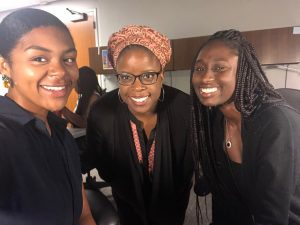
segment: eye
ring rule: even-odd
[[[40,56],[32,58],[32,61],[40,63],[44,63],[48,61],[47,60],[45,57]]]
[[[154,79],[154,78],[156,75],[156,73],[153,73],[150,72],[142,74],[142,78],[145,79],[149,80]]]
[[[226,70],[226,67],[225,66],[217,65],[215,67],[214,66],[212,70],[215,72],[222,72]]]
[[[206,68],[203,66],[196,66],[194,69],[195,72],[202,72],[206,71]]]
[[[71,64],[76,62],[76,58],[75,57],[72,57],[64,59],[64,62]]]
[[[123,73],[124,74],[120,74],[118,75],[119,79],[126,81],[128,80],[132,80],[133,79],[131,75]]]

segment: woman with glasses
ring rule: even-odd
[[[151,28],[144,26],[127,26],[112,35],[109,40],[108,47],[110,60],[117,73],[119,88],[106,94],[92,107],[88,119],[87,132],[88,146],[88,154],[82,159],[88,169],[97,168],[101,177],[111,185],[113,196],[118,208],[121,225],[182,225],[184,220],[192,181],[193,161],[188,139],[189,115],[189,96],[181,91],[163,84],[165,65],[169,62],[171,54],[170,42],[167,38]]]

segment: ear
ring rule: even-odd
[[[11,71],[9,63],[0,55],[0,74],[6,75],[6,76],[10,77]]]
[[[162,72],[160,75],[163,83],[165,76],[165,72]]]

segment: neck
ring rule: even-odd
[[[228,123],[233,124],[240,125],[241,121],[241,114],[236,108],[233,102],[230,103],[225,105],[222,105],[220,108],[220,109],[226,119]]]

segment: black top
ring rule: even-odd
[[[192,150],[189,147],[189,96],[178,90],[164,85],[165,94],[164,101],[158,103],[157,109],[158,117],[158,122],[155,129],[155,146],[154,167],[152,176],[150,175],[150,182],[151,188],[147,189],[149,194],[149,203],[144,197],[145,190],[143,180],[146,176],[143,172],[143,167],[139,163],[133,139],[132,131],[130,125],[130,114],[126,104],[120,102],[118,96],[118,89],[104,95],[92,108],[88,117],[87,136],[89,146],[88,157],[83,160],[89,169],[96,167],[101,177],[112,185],[112,192],[117,205],[120,218],[122,225],[179,225],[183,224],[191,186],[191,181],[193,170]],[[142,143],[141,135],[139,135]]]
[[[48,114],[48,120],[51,131],[51,137],[49,134],[44,123],[22,108],[9,98],[0,96],[0,178],[1,182],[0,189],[0,225],[35,225],[39,224],[46,225],[73,225],[77,224],[82,210],[82,202],[81,187],[82,179],[80,171],[80,163],[77,147],[71,135],[66,129],[66,125],[64,121],[51,113]]]
[[[214,127],[214,137],[217,161],[217,172],[220,176],[222,182],[225,195],[213,194],[214,210],[214,215],[216,224],[253,224],[254,221],[259,224],[276,224],[280,225],[293,224],[300,224],[300,140],[299,136],[300,132],[300,114],[282,103],[275,105],[264,104],[251,119],[242,119],[243,163],[239,165],[230,161],[226,155],[223,148],[223,116],[217,116]]]

